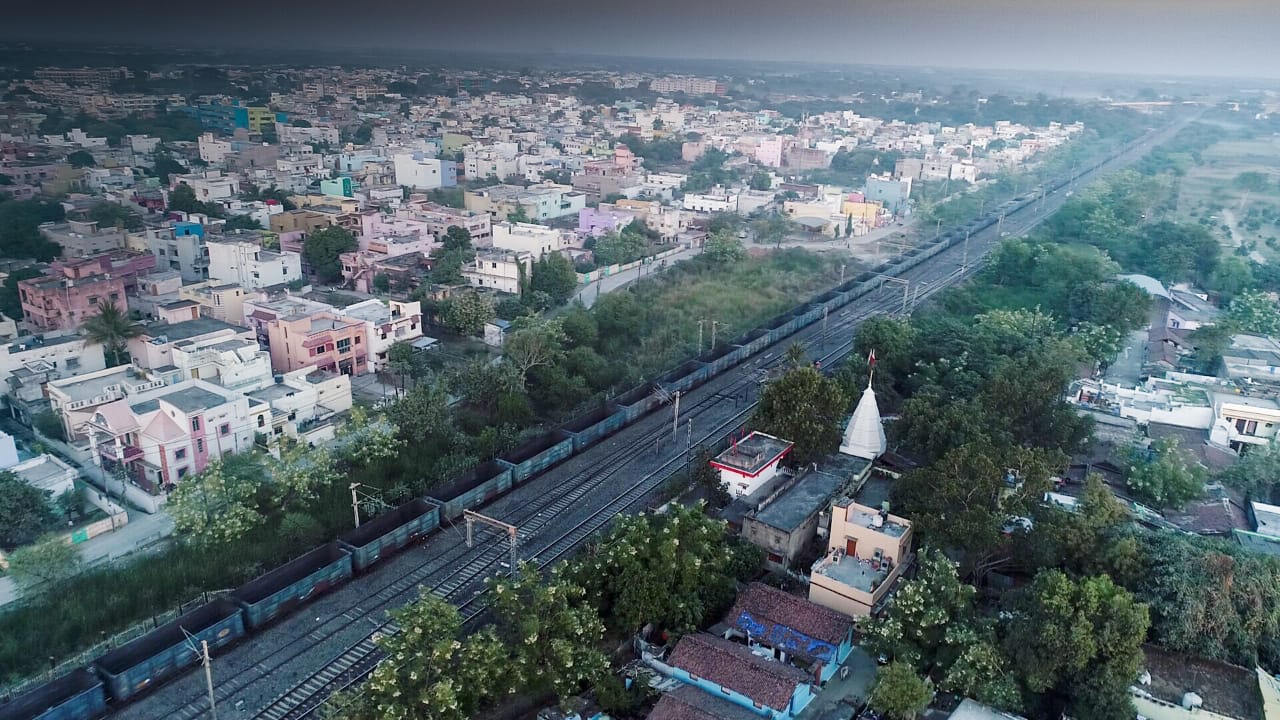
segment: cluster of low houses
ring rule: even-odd
[[[779,575],[789,575],[796,592],[754,581],[742,589],[728,614],[711,627],[667,645],[647,635],[635,639],[638,661],[627,669],[628,682],[645,682],[662,692],[649,720],[733,720],[854,717],[866,698],[876,663],[857,648],[863,620],[882,611],[914,565],[912,521],[890,513],[887,476],[904,460],[886,452],[885,435],[874,392],[868,387],[847,423],[839,453],[820,463],[796,469],[784,467],[793,443],[757,431],[736,440],[711,462],[732,499],[721,514],[731,528],[766,552],[767,565]],[[1140,717],[1156,720],[1280,720],[1280,682],[1260,668],[1251,670],[1146,646],[1143,672],[1130,690]],[[969,699],[957,698],[950,715],[958,720],[1010,720],[1011,716]],[[1280,508],[1255,502],[1249,511],[1259,533],[1280,533]],[[604,717],[583,705],[579,717]],[[805,553],[816,544],[821,550],[815,559]]]

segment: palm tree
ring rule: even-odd
[[[143,331],[142,327],[132,321],[126,312],[109,302],[101,306],[98,314],[86,319],[81,329],[87,339],[103,346],[112,367],[124,364],[120,356],[128,360],[127,346],[128,340],[139,336]]]

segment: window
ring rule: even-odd
[[[65,361],[66,363],[66,369],[71,370],[77,370],[80,366],[80,358],[69,358]]]
[[[90,296],[88,300],[90,305],[95,307],[99,305],[100,299],[98,296]]]
[[[197,452],[203,453],[205,449],[204,443],[203,439],[197,439],[196,444],[196,448]]]
[[[230,424],[223,424],[220,428],[220,434],[225,436],[229,434],[230,430]]]
[[[177,470],[177,475],[179,479],[184,478],[188,473],[188,468],[184,467]]]
[[[196,417],[197,418],[192,418],[191,423],[191,427],[192,431],[199,431],[201,427],[200,418]]]
[[[350,338],[344,338],[337,341],[337,349],[340,354],[345,354],[351,352],[351,348],[352,344]]]
[[[185,448],[175,450],[174,456],[175,460],[182,460],[186,458],[187,452]]]
[[[265,427],[265,415],[259,415],[258,420],[258,427],[260,428]]]
[[[362,337],[356,336],[354,340],[354,341],[356,345],[360,345],[362,341]]]

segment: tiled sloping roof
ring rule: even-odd
[[[852,626],[852,619],[830,609],[762,583],[754,582],[741,592],[725,621],[728,625],[741,627],[740,622],[744,612],[757,622],[770,626],[777,625],[802,633],[811,638],[838,645],[843,641]],[[766,634],[755,638],[768,645],[768,627]]]
[[[690,685],[683,685],[662,697],[648,716],[646,720],[759,720],[760,716],[752,711]]]
[[[669,664],[729,689],[771,708],[781,710],[787,707],[798,686],[809,682],[809,676],[795,668],[778,662],[768,661],[756,656],[746,647],[709,635],[688,635],[681,639],[670,656]]]

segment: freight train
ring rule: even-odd
[[[94,720],[199,663],[198,644],[207,640],[211,654],[222,651],[243,638],[259,632],[303,604],[348,581],[437,530],[441,524],[459,520],[466,509],[477,508],[655,411],[662,404],[655,385],[669,394],[691,390],[850,303],[878,289],[881,275],[899,275],[1030,205],[1098,167],[1101,161],[1072,176],[1033,190],[1004,203],[976,219],[820,295],[724,345],[720,345],[645,384],[603,403],[599,408],[470,471],[427,498],[417,498],[386,513],[221,597],[97,658],[87,665],[0,704],[0,720]]]

